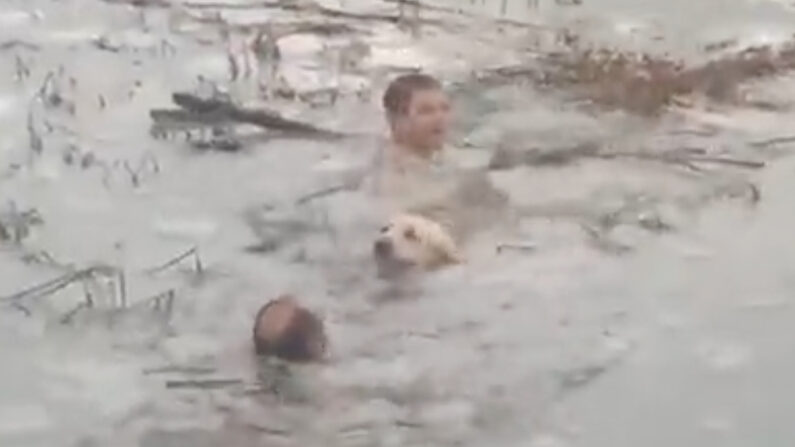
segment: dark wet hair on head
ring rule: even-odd
[[[383,106],[389,118],[405,113],[408,109],[413,93],[420,90],[426,90],[441,89],[442,85],[437,79],[429,75],[420,73],[403,74],[392,80],[386,89],[382,99]]]
[[[311,312],[301,307],[297,307],[293,316],[282,333],[274,340],[268,340],[258,336],[258,329],[264,315],[272,305],[276,304],[279,300],[274,300],[262,307],[257,314],[253,331],[253,335],[256,355],[265,356],[275,356],[289,361],[304,362],[320,360],[326,347],[326,338],[323,325],[320,319]]]

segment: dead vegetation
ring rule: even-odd
[[[761,161],[735,158],[724,156],[711,155],[703,148],[675,148],[662,151],[653,151],[641,149],[633,151],[624,151],[605,149],[596,144],[582,144],[564,148],[551,148],[547,149],[535,148],[519,150],[509,150],[498,146],[489,162],[489,169],[494,170],[512,169],[518,166],[558,166],[568,164],[582,158],[603,159],[617,159],[624,158],[651,161],[685,168],[695,172],[701,172],[705,170],[698,165],[705,164],[712,164],[751,169],[759,169],[765,167],[765,162]]]
[[[37,209],[33,208],[25,210],[18,210],[16,206],[13,202],[6,209],[0,212],[0,242],[9,241],[18,245],[22,243],[24,239],[28,237],[33,227],[39,226],[44,224],[44,220]]]
[[[538,65],[525,65],[502,68],[481,76],[480,82],[499,83],[511,82],[524,79],[545,89],[554,88],[572,92],[576,97],[610,109],[620,109],[647,116],[656,115],[673,105],[687,107],[695,98],[702,97],[715,102],[759,106],[770,106],[765,104],[746,100],[742,91],[743,84],[749,81],[782,74],[795,69],[795,38],[775,47],[771,45],[752,47],[736,52],[722,55],[702,65],[688,67],[684,62],[666,57],[639,53],[632,53],[609,49],[580,49],[572,48],[568,51],[541,55],[538,60]]]
[[[176,290],[168,289],[155,295],[141,299],[129,300],[127,273],[123,267],[104,263],[99,263],[79,268],[72,265],[56,261],[49,256],[48,265],[62,271],[62,275],[5,296],[0,296],[0,305],[5,305],[23,312],[28,316],[34,315],[32,304],[38,304],[41,299],[54,296],[59,292],[71,286],[78,286],[82,288],[83,300],[58,318],[60,324],[71,324],[77,315],[84,312],[90,312],[97,316],[110,318],[109,322],[121,314],[147,309],[162,317],[162,322],[167,325],[172,315],[176,297]],[[147,269],[143,273],[147,275],[156,275],[179,264],[186,259],[193,258],[193,276],[197,279],[203,279],[205,272],[197,247],[195,247],[161,265]]]

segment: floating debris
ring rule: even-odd
[[[170,128],[180,130],[180,123],[185,123],[208,127],[228,125],[231,123],[250,124],[274,131],[286,136],[306,138],[338,139],[353,136],[337,131],[323,129],[307,123],[285,118],[272,111],[237,106],[227,99],[215,98],[203,98],[190,93],[173,93],[172,100],[182,109],[154,109],[150,111],[150,116],[154,122],[152,131],[153,135],[161,135],[168,132]]]

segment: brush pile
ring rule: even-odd
[[[610,109],[619,109],[648,116],[658,114],[669,106],[687,106],[694,99],[699,97],[722,103],[765,106],[745,99],[741,87],[745,82],[781,74],[795,69],[795,38],[779,46],[768,45],[752,47],[721,56],[701,65],[689,67],[682,61],[643,53],[630,53],[607,49],[588,49],[546,54],[542,56],[539,70],[520,69],[500,70],[495,75],[513,79],[524,77],[544,88],[566,89],[573,92],[576,97]]]

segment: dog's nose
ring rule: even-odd
[[[378,255],[382,256],[389,255],[392,250],[392,245],[390,241],[386,239],[378,239],[374,244],[374,252]]]

